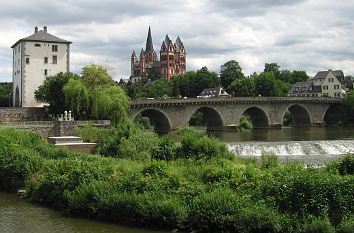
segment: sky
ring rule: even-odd
[[[230,60],[238,61],[246,75],[263,71],[265,63],[278,63],[282,69],[297,70],[304,70],[310,75],[314,75],[318,70],[339,69],[343,70],[345,75],[354,75],[354,0],[187,0],[100,0],[60,0],[56,1],[40,0],[25,1],[21,0],[0,0],[0,82],[12,80],[12,53],[11,46],[17,41],[34,33],[34,27],[48,26],[48,32],[60,38],[71,41],[71,72],[80,73],[83,66],[90,64],[100,64],[108,67],[116,80],[130,77],[130,58],[133,48],[139,55],[141,48],[145,47],[148,27],[151,26],[154,49],[158,54],[163,39],[167,33],[173,41],[179,36],[184,43],[187,54],[187,70],[197,70],[206,65],[212,71],[219,72],[221,65]]]

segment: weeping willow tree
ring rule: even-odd
[[[90,65],[83,68],[82,76],[78,78],[70,79],[64,87],[65,99],[67,104],[78,118],[83,119],[110,119],[115,127],[127,120],[127,113],[129,109],[129,99],[121,87],[117,86],[104,67],[97,65]]]

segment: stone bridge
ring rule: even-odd
[[[341,120],[345,120],[345,112],[342,105],[342,99],[325,97],[318,98],[314,97],[225,97],[221,98],[199,98],[177,99],[134,100],[131,101],[131,107],[128,118],[133,119],[139,114],[149,117],[154,123],[155,131],[164,133],[182,126],[188,126],[190,119],[194,113],[201,112],[207,121],[207,130],[220,130],[238,123],[243,115],[248,115],[252,121],[254,128],[282,127],[284,116],[286,112],[290,112],[293,118],[293,125],[298,126],[305,126],[329,124],[336,123]]]

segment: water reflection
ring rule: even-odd
[[[9,194],[0,192],[0,233],[17,233],[21,232],[30,233],[76,233],[140,233],[167,232],[165,231],[148,230],[130,227],[125,227],[114,224],[112,224],[84,219],[70,217],[66,217],[55,211],[39,206],[28,203],[23,200],[19,200],[14,194]]]

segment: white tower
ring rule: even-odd
[[[70,58],[70,45],[72,42],[61,39],[52,35],[47,32],[47,27],[45,26],[42,30],[38,30],[38,27],[35,27],[34,34],[18,41],[11,47],[13,50],[13,107],[41,107],[43,104],[36,102],[34,98],[34,92],[43,82],[47,76],[51,76],[61,72],[69,72]]]

